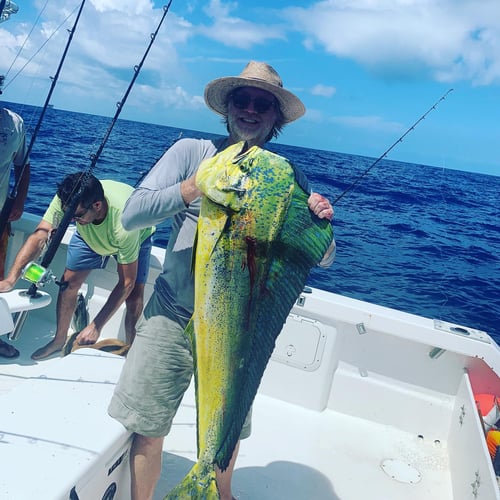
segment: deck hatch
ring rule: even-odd
[[[326,335],[322,330],[322,324],[316,321],[296,315],[290,314],[284,327],[277,339],[274,351],[272,355],[273,360],[307,371],[313,371],[319,368],[322,359],[326,341]]]
[[[418,483],[421,479],[421,475],[419,471],[414,467],[406,462],[398,459],[388,459],[383,460],[380,465],[382,469],[388,476],[397,481],[409,484],[414,484]]]

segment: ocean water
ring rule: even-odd
[[[329,270],[313,269],[309,285],[358,299],[420,315],[486,331],[500,343],[500,177],[478,174],[385,159],[378,163],[361,182],[335,205],[334,227],[337,246],[337,258]],[[111,122],[110,118],[48,108],[31,154],[32,178],[26,210],[41,216],[55,192],[57,183],[68,173],[89,168],[91,162],[90,155],[97,151]],[[118,119],[93,172],[98,178],[120,180],[134,186],[181,133],[183,137],[215,137],[211,134]],[[334,200],[374,162],[373,158],[271,143],[270,149],[289,158],[303,169],[316,191]],[[11,103],[3,103],[23,116],[29,131],[35,128],[41,108]],[[169,225],[167,221],[158,228],[156,243],[163,247],[168,239]]]

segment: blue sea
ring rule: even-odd
[[[435,319],[439,319],[488,332],[500,343],[500,177],[383,159],[363,179],[336,204],[334,224],[337,247],[336,261],[329,270],[313,269],[309,285],[358,299]],[[32,177],[26,210],[41,216],[55,192],[57,183],[68,173],[89,168],[91,162],[90,155],[96,153],[111,122],[111,118],[48,108],[31,153]],[[98,178],[119,180],[134,185],[178,137],[215,137],[211,134],[118,119],[93,172]],[[374,163],[375,158],[271,143],[269,149],[287,157],[302,168],[316,191],[334,200]],[[23,116],[29,132],[35,128],[41,108],[11,103],[3,103]],[[169,235],[169,222],[159,227],[155,243],[164,247]]]

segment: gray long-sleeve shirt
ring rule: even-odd
[[[182,197],[180,189],[181,182],[193,176],[202,161],[215,155],[224,142],[224,138],[217,141],[199,139],[182,139],[174,144],[160,159],[132,194],[125,206],[122,217],[122,223],[127,231],[158,224],[167,218],[172,217],[171,232],[166,250],[162,273],[155,282],[155,289],[169,317],[184,326],[192,315],[194,304],[194,285],[191,273],[192,250],[200,208],[200,198],[186,206]]]

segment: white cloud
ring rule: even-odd
[[[224,18],[228,17],[231,11],[237,8],[237,2],[229,2],[225,4],[219,0],[210,0],[209,4],[203,9],[206,14],[210,17],[217,18]]]
[[[158,102],[162,104],[166,108],[170,108],[198,110],[207,108],[202,96],[192,96],[180,86],[173,86],[166,89],[161,89],[148,85],[138,85],[134,90],[134,97],[136,104],[139,103],[143,109],[149,109],[154,110]]]
[[[54,96],[56,103],[65,96],[77,102],[76,97],[92,94],[92,100],[107,102],[111,105],[121,99],[134,73],[134,66],[139,64],[163,13],[163,8],[154,8],[152,2],[145,0],[91,0],[84,7],[61,71],[57,92]],[[7,78],[7,84],[22,67],[25,79],[39,79],[43,87],[50,76],[54,75],[68,41],[68,30],[73,28],[79,3],[74,0],[67,0],[65,5],[49,2],[37,27],[21,23],[6,24],[9,31],[0,28],[0,71],[5,73],[19,52],[18,57]],[[138,85],[147,79],[159,87],[158,102],[163,103],[165,94],[175,94],[173,83],[182,72],[174,45],[184,43],[190,35],[191,24],[184,19],[177,17],[170,10],[153,44],[137,81]],[[12,85],[12,89],[20,85],[17,79]],[[16,88],[20,95],[28,90]],[[178,94],[174,100],[178,103]]]
[[[200,34],[208,38],[224,44],[225,46],[247,49],[259,44],[263,44],[271,40],[285,39],[283,27],[255,22],[245,20],[239,17],[232,16],[231,13],[238,8],[238,4],[235,2],[225,4],[219,0],[211,0],[209,4],[204,10],[208,17],[213,21],[209,26],[200,26],[196,31]]]
[[[213,25],[206,27],[199,27],[196,32],[206,37],[234,48],[248,49],[256,45],[265,43],[271,40],[283,39],[285,38],[281,31],[273,27],[269,27],[260,25],[237,18],[223,18],[215,20]]]
[[[152,2],[148,0],[91,0],[92,3],[97,11],[102,13],[107,12],[114,11],[127,13],[131,12],[138,15],[150,12],[153,6]]]
[[[304,121],[305,120],[316,123],[321,123],[325,121],[324,113],[320,110],[313,108],[306,108],[306,113],[304,117]]]
[[[477,84],[487,84],[500,81],[500,2],[496,0],[393,0],[363,0],[354,2],[342,0],[324,0],[305,8],[289,8],[284,11],[285,17],[290,21],[293,30],[300,32],[304,39],[304,46],[310,50],[321,49],[336,56],[353,59],[378,76],[389,78],[412,78],[426,72],[438,81],[469,80]]]
[[[400,133],[405,129],[404,125],[398,122],[385,120],[383,117],[374,115],[329,115],[323,110],[315,108],[308,108],[304,118],[307,122],[340,125],[347,129],[351,129],[361,130],[372,133],[377,132],[381,132],[393,134]]]
[[[397,122],[387,121],[379,116],[336,116],[329,118],[329,122],[340,124],[351,128],[362,129],[370,131],[379,131],[395,133],[400,132],[404,129],[402,124]]]
[[[333,96],[336,92],[336,88],[332,86],[328,86],[321,84],[317,84],[312,88],[311,93],[314,95],[325,97],[329,97]]]

